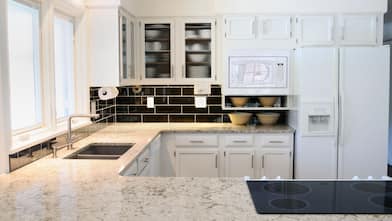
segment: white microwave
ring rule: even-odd
[[[261,51],[251,50],[240,50],[229,52],[228,61],[228,73],[225,90],[226,95],[287,95],[289,92],[290,51],[276,50]]]

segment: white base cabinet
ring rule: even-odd
[[[291,150],[287,149],[283,149],[279,150],[262,150],[261,153],[259,169],[260,171],[260,176],[262,177],[264,176],[270,179],[271,179],[275,178],[279,176],[283,179],[288,179],[292,178],[292,157]]]
[[[218,177],[218,151],[213,149],[193,148],[177,148],[176,151],[176,176],[183,177]]]
[[[255,168],[254,164],[255,160],[255,154],[253,149],[229,149],[224,152],[224,163],[225,171],[224,176],[227,177],[245,177],[243,176],[255,177]]]

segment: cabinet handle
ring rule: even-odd
[[[205,142],[201,140],[191,140],[190,143],[200,143],[198,144],[203,143]]]
[[[171,75],[175,74],[174,73],[174,65],[172,63],[171,68]]]
[[[254,154],[252,154],[251,163],[251,167],[253,170],[254,166]]]
[[[233,143],[247,143],[247,141],[243,140],[234,140]]]
[[[185,66],[183,63],[182,68],[182,75],[184,79],[186,77],[185,70]]]
[[[280,144],[285,142],[282,141],[269,141],[269,143],[276,144]]]
[[[263,170],[264,168],[264,154],[262,157],[262,163],[261,161],[262,165]]]
[[[218,156],[216,153],[215,158],[215,168],[218,168]]]

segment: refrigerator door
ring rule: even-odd
[[[299,129],[296,134],[295,155],[295,178],[302,179],[333,179],[337,178],[337,130],[336,123],[338,80],[338,50],[333,48],[303,48],[297,50],[295,60],[296,73],[298,77],[299,113]],[[311,125],[318,121],[322,122],[327,121],[329,125],[325,127],[321,125],[315,127]]]
[[[389,47],[369,47],[365,48],[348,48],[340,49],[339,91],[339,114],[340,118],[339,127],[339,154],[338,177],[348,179],[357,176],[364,178],[368,176],[381,177],[387,174],[388,123],[389,101],[389,63],[390,52]]]

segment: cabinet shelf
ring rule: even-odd
[[[145,51],[145,53],[170,53],[170,50],[160,50],[158,51]]]
[[[202,53],[203,54],[207,53],[207,54],[212,52],[208,50],[209,51],[205,50],[200,50],[202,51],[186,51],[186,53],[193,54]]]
[[[187,38],[184,40],[189,41],[211,41],[211,38]]]
[[[146,62],[146,65],[166,65],[170,64],[170,62]]]
[[[146,37],[145,42],[155,42],[160,41],[165,42],[170,41],[170,39],[162,38],[147,38]]]
[[[208,65],[209,66],[212,64],[209,62],[186,62],[187,65],[201,65],[199,66],[203,65],[207,65],[206,66]]]

